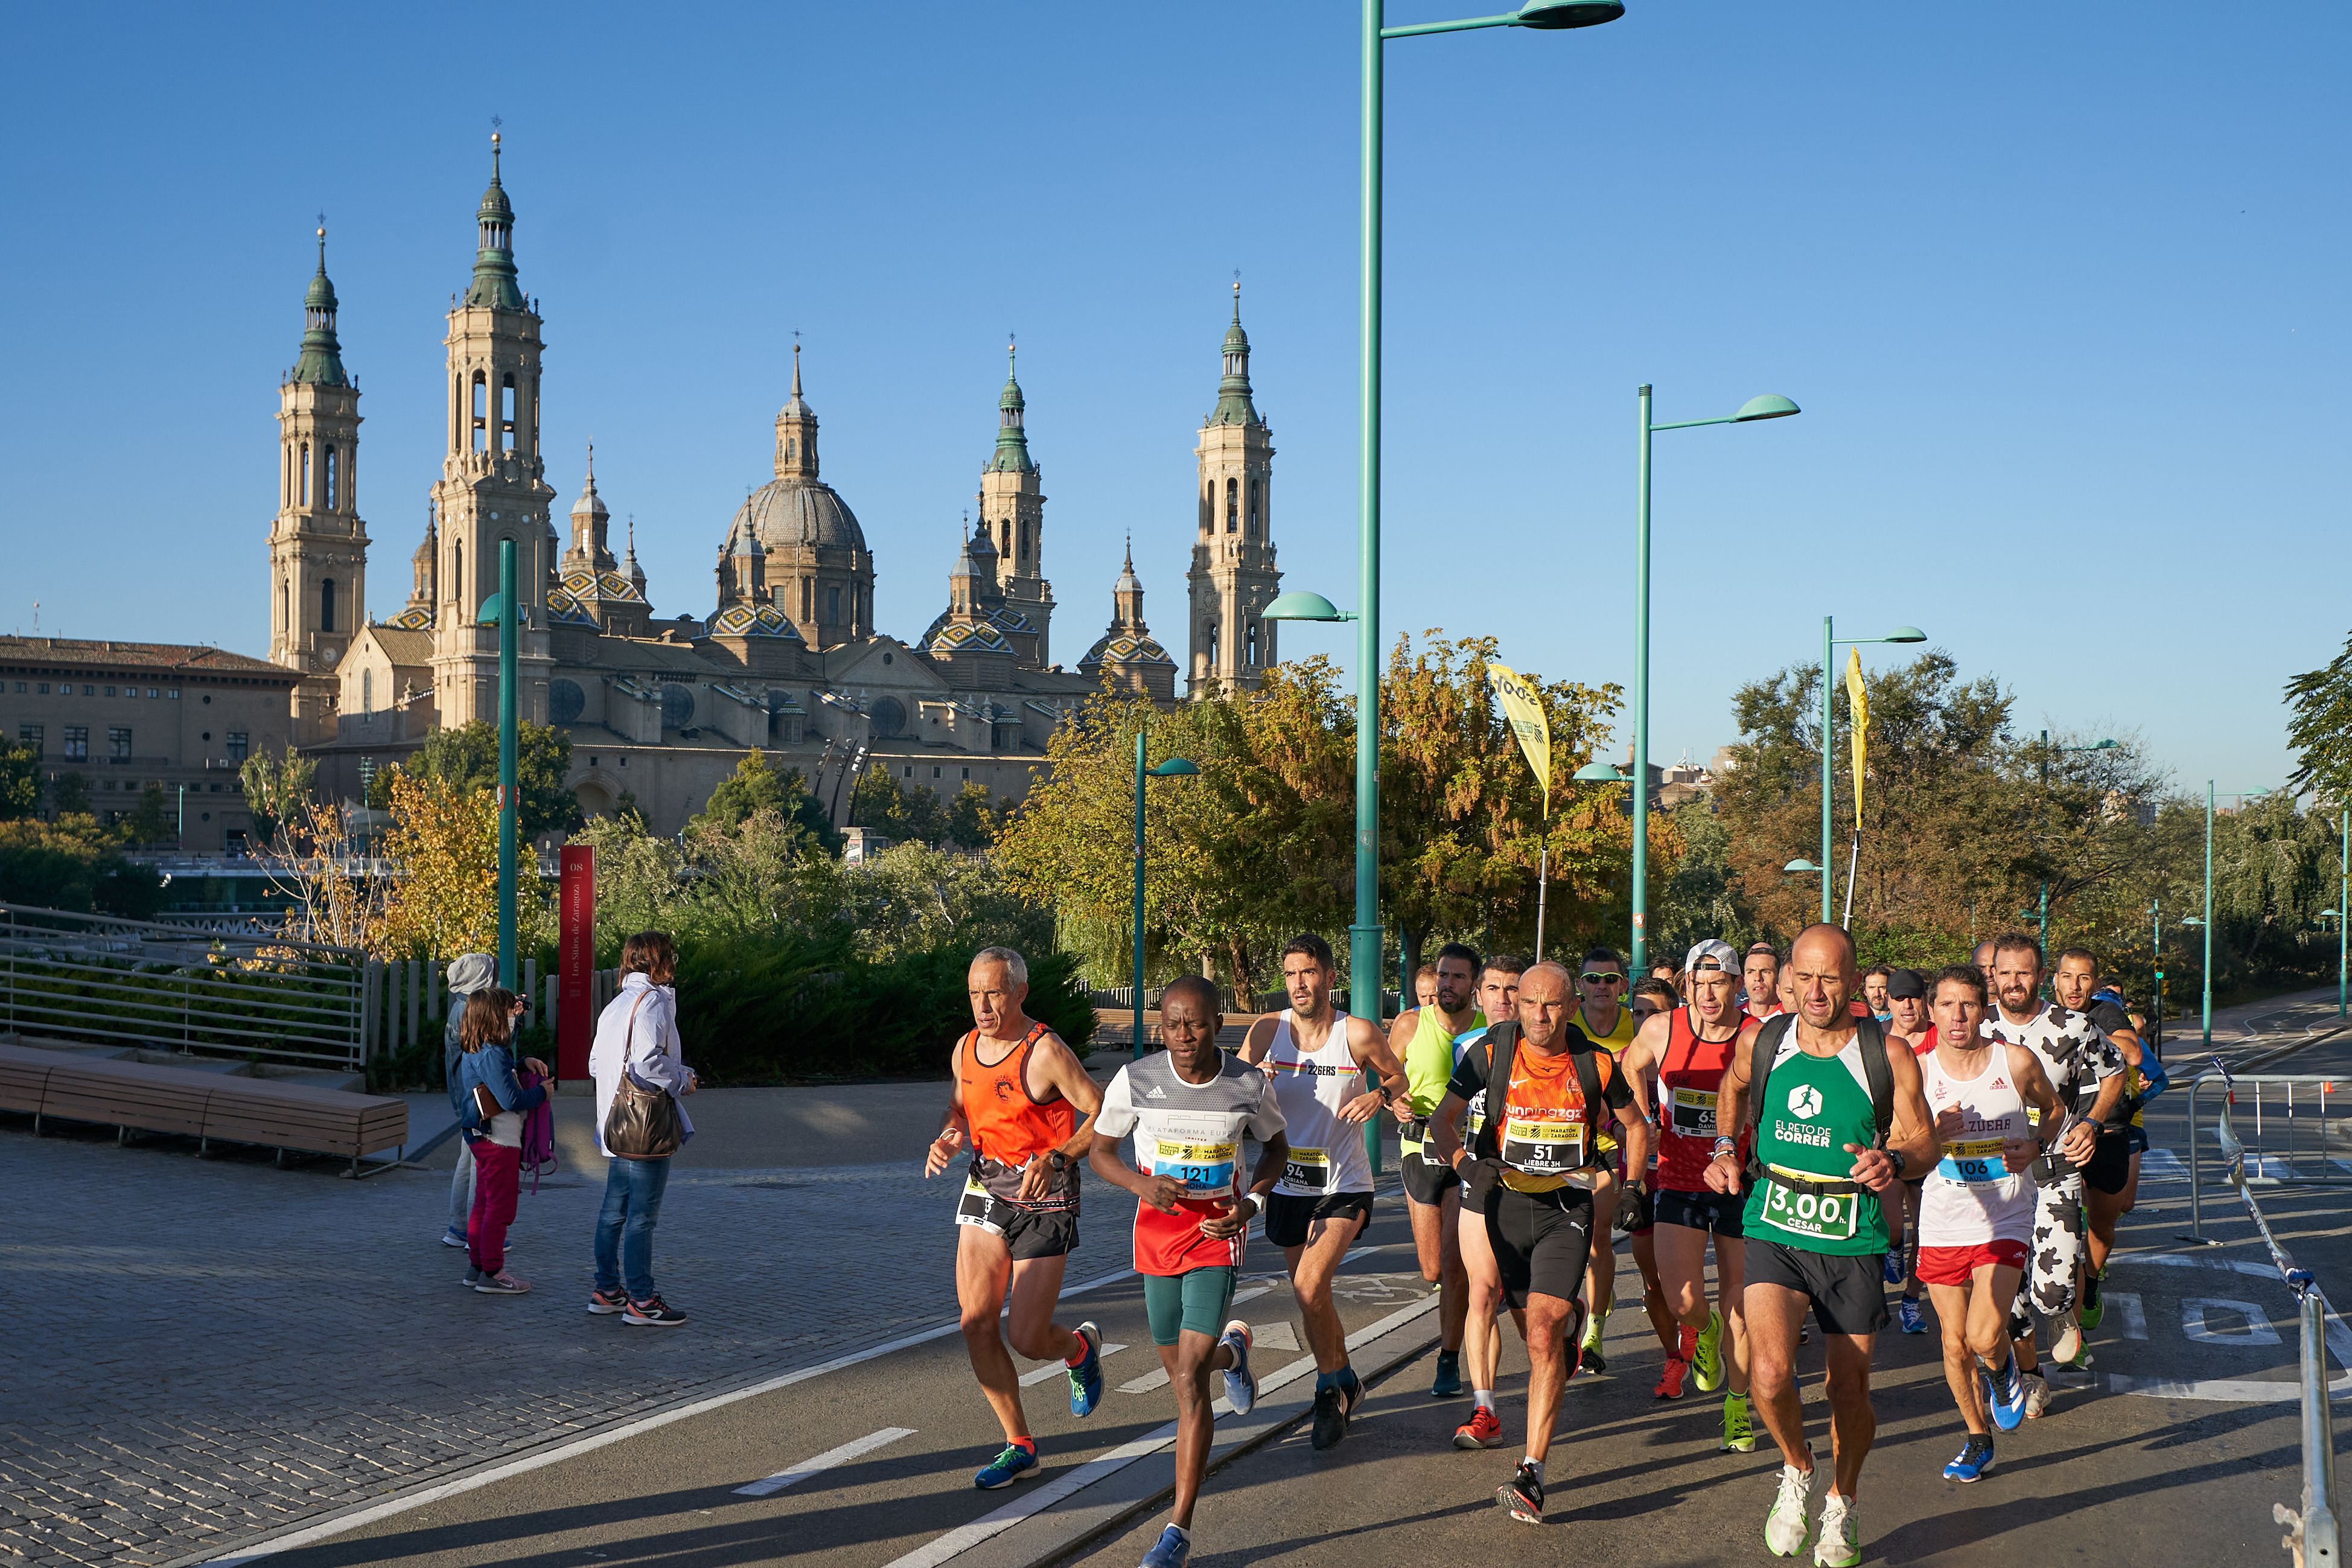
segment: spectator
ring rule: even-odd
[[[450,963],[447,973],[448,1001],[445,1008],[445,1081],[457,1125],[462,1129],[468,1116],[461,1100],[460,1065],[460,1026],[467,997],[492,985],[496,976],[496,963],[492,955],[475,952],[460,955]],[[467,1225],[474,1194],[476,1167],[470,1144],[462,1135],[449,1191],[449,1220],[442,1240],[445,1246],[461,1249],[468,1247]]]
[[[698,1079],[685,1064],[676,1026],[673,984],[677,962],[674,942],[667,932],[646,931],[628,937],[623,945],[620,989],[600,1016],[589,1065],[595,1086],[595,1127],[599,1149],[609,1160],[605,1192],[594,1238],[595,1286],[587,1310],[595,1315],[619,1314],[633,1326],[678,1326],[687,1316],[666,1304],[656,1289],[651,1268],[652,1237],[669,1170],[669,1158],[640,1159],[615,1157],[604,1144],[605,1126],[625,1072],[642,1088],[665,1089],[674,1100],[696,1091]],[[694,1131],[682,1105],[677,1109],[682,1132],[689,1138]]]
[[[505,1236],[517,1213],[523,1114],[544,1101],[547,1091],[540,1082],[525,1088],[517,1081],[509,1043],[525,1004],[510,992],[492,987],[475,992],[467,999],[460,1026],[463,1134],[472,1148],[476,1165],[475,1194],[469,1215],[469,1268],[466,1282],[480,1293],[519,1295],[530,1288],[505,1269]],[[543,1079],[550,1076],[543,1061],[530,1058],[525,1064]]]

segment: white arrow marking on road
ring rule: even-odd
[[[2105,1290],[2102,1293],[2111,1314],[2118,1320],[2118,1330],[2123,1339],[2146,1342],[2149,1337],[2142,1297],[2138,1292]]]
[[[2158,1181],[2188,1180],[2189,1173],[2186,1164],[2176,1152],[2165,1148],[2150,1147],[2142,1154],[2142,1179]]]
[[[734,1489],[736,1496],[766,1497],[805,1479],[915,1433],[913,1428],[887,1427],[845,1444],[790,1468]]]
[[[1043,1364],[1022,1375],[1018,1380],[1022,1386],[1034,1386],[1067,1371],[1066,1363],[1053,1361]],[[1099,1350],[1099,1357],[1106,1358],[1129,1347],[1122,1343],[1104,1343]]]
[[[2184,1336],[2198,1342],[2233,1347],[2278,1346],[2282,1342],[2263,1310],[2254,1303],[2230,1299],[2208,1298],[2185,1298],[2179,1302]],[[2210,1328],[2206,1321],[2208,1310],[2235,1313],[2246,1320],[2243,1331],[2225,1333]]]

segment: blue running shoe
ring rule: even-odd
[[[1960,1454],[1946,1465],[1943,1471],[1945,1479],[1966,1483],[1979,1480],[1993,1464],[1994,1444],[1988,1435],[1970,1433]]]
[[[1451,1352],[1441,1350],[1437,1357],[1435,1373],[1431,1390],[1432,1396],[1442,1398],[1458,1396],[1465,1391],[1459,1371],[1459,1352]]]
[[[1248,1361],[1252,1340],[1251,1331],[1246,1324],[1238,1319],[1228,1322],[1220,1339],[1221,1343],[1230,1347],[1234,1360],[1233,1366],[1223,1373],[1226,1398],[1235,1415],[1247,1415],[1254,1406],[1256,1392],[1256,1380],[1249,1369]],[[1183,1550],[1190,1551],[1188,1539]]]
[[[1984,1374],[1991,1416],[1997,1429],[2005,1432],[2015,1431],[2024,1419],[2026,1392],[2013,1353],[1999,1373],[1988,1371]]]
[[[1096,1322],[1087,1320],[1076,1331],[1086,1344],[1086,1357],[1079,1365],[1068,1371],[1070,1407],[1074,1416],[1083,1418],[1090,1415],[1099,1403],[1104,1388],[1100,1362],[1101,1337]]]
[[[1039,1472],[1039,1459],[1034,1450],[1017,1444],[1008,1444],[991,1464],[975,1473],[975,1486],[982,1489],[999,1489],[1025,1476],[1034,1476]]]
[[[1189,1561],[1191,1542],[1188,1533],[1171,1523],[1164,1529],[1159,1540],[1142,1559],[1140,1568],[1185,1568]]]
[[[1918,1299],[1906,1296],[1899,1300],[1898,1315],[1902,1331],[1907,1334],[1921,1334],[1926,1332],[1927,1326]]]
[[[1885,1283],[1891,1285],[1899,1285],[1903,1283],[1906,1274],[1903,1249],[1899,1245],[1890,1249],[1885,1256],[1883,1263],[1883,1277]]]

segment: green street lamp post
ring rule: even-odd
[[[1652,499],[1652,437],[1656,431],[1761,421],[1794,416],[1801,410],[1788,398],[1768,395],[1751,398],[1730,416],[1656,424],[1653,418],[1653,387],[1645,383],[1637,388],[1639,427],[1637,475],[1637,523],[1635,659],[1633,688],[1634,738],[1632,773],[1633,779],[1630,963],[1632,973],[1644,971],[1646,952],[1646,877],[1648,822],[1651,502]]]
[[[2215,782],[2209,778],[2205,819],[2203,919],[2188,918],[2176,922],[2182,925],[2196,925],[2202,928],[2202,1047],[2210,1051],[2211,1044],[2213,911],[2213,836],[2216,795]],[[2267,788],[2235,793],[2242,799],[2270,794]]]
[[[2352,910],[2352,805],[2346,805],[2342,816],[2342,837],[2339,863],[2340,883],[2338,912],[2339,956],[2339,1019],[2347,1016],[2347,957],[2352,957],[2352,947],[2347,947],[2345,911]]]
[[[2153,973],[2152,1044],[2157,1047],[2160,1055],[2164,1011],[2165,972],[2161,950],[2161,930],[2160,898],[2153,898],[2151,903],[2152,935],[2151,965]]]
[[[1834,638],[1832,616],[1824,616],[1822,624],[1821,775],[1822,812],[1821,858],[1818,868],[1822,879],[1821,924],[1832,924],[1833,804],[1833,727],[1832,697],[1835,677],[1832,667],[1835,647],[1885,644],[1915,644],[1926,641],[1926,634],[1915,626],[1902,626],[1885,637],[1863,638]],[[1791,862],[1787,869],[1797,870],[1801,862]]]
[[[505,990],[515,991],[518,979],[517,886],[518,868],[518,790],[516,544],[507,538],[499,545],[499,592],[481,606],[477,625],[498,626],[499,635],[499,867],[498,897],[499,984]]]
[[[2343,908],[2332,908],[2320,911],[2322,918],[2334,917],[2337,922],[2339,936],[2339,1016],[2344,1016],[2346,980],[2345,918]]]
[[[1182,757],[1171,757],[1150,768],[1146,767],[1146,731],[1139,724],[1135,742],[1133,861],[1134,870],[1133,910],[1133,1030],[1130,1055],[1139,1058],[1145,1054],[1145,900],[1146,879],[1145,820],[1146,781],[1150,777],[1179,777],[1198,775],[1198,766]]]
[[[2118,744],[2115,740],[2104,738],[2088,746],[2051,746],[2048,731],[2045,728],[2040,734],[2040,763],[2041,782],[2045,807],[2048,784],[2050,756],[2054,753],[2085,753],[2116,749]],[[2046,952],[2048,947],[2049,883],[2046,876],[2041,880],[2037,917],[2037,938]]]

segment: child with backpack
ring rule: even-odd
[[[457,1092],[463,1113],[462,1133],[472,1153],[476,1170],[473,1202],[468,1219],[469,1268],[463,1282],[481,1293],[519,1295],[530,1286],[505,1271],[505,1237],[517,1211],[525,1115],[544,1102],[547,1091],[541,1081],[526,1087],[518,1080],[509,1042],[524,1004],[511,993],[493,986],[469,995],[458,1027],[461,1055]],[[527,1058],[524,1064],[542,1080],[551,1076],[543,1061]]]

